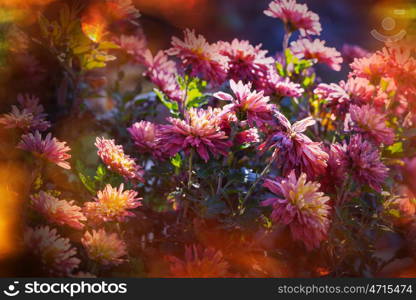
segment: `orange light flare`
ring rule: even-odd
[[[0,246],[0,262],[4,262],[14,256],[19,254],[21,233],[20,231],[22,219],[21,213],[22,209],[22,200],[23,198],[21,192],[25,190],[27,180],[30,176],[29,171],[16,162],[9,161],[0,163]],[[0,274],[4,276],[8,274]]]
[[[218,228],[216,223],[205,222],[204,220],[194,219],[194,230],[199,243],[207,247],[212,247],[218,250],[221,250],[226,260],[236,267],[240,270],[246,270],[242,272],[250,277],[293,277],[290,261],[281,261],[273,257],[266,255],[265,249],[272,245],[265,245],[275,238],[262,229],[250,232],[237,230],[230,231]]]
[[[84,21],[82,23],[82,29],[85,35],[94,42],[96,43],[100,42],[105,34],[106,30],[106,25],[103,23],[98,23],[100,22],[95,23],[91,23]]]
[[[408,0],[379,0],[372,8],[369,14],[373,28],[373,38],[375,33],[380,36],[372,39],[374,45],[379,46],[383,39],[388,38],[392,39],[394,44],[399,44],[405,46],[415,45],[416,33],[415,29],[416,15],[416,5],[412,4],[412,1]]]
[[[2,7],[17,8],[22,8],[34,6],[43,6],[57,0],[0,0],[0,4]]]
[[[109,24],[109,20],[107,19],[103,10],[103,6],[100,6],[96,4],[92,4],[94,5],[89,6],[82,16],[81,20],[82,30],[86,36],[94,42],[98,43],[98,42],[102,41],[103,37],[107,34],[107,28]]]
[[[206,25],[209,20],[211,20],[211,16],[210,12],[213,7],[210,5],[210,1],[204,0],[133,0],[136,7],[144,14],[152,15],[157,17],[166,19],[170,23],[181,28],[190,27],[198,29]]]

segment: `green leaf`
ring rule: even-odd
[[[170,101],[166,99],[164,93],[161,91],[157,89],[154,89],[154,91],[158,98],[162,103],[169,111],[174,117],[178,117],[179,115],[179,110],[178,103],[175,101]]]
[[[285,70],[282,64],[278,62],[275,63],[276,69],[277,71],[280,76],[284,77],[285,75]]]
[[[392,154],[401,153],[403,152],[403,144],[402,142],[399,142],[395,143],[387,148],[387,150],[391,152]]]
[[[182,159],[179,153],[178,153],[173,157],[172,157],[170,161],[171,163],[174,167],[179,169],[182,165]]]
[[[90,192],[95,195],[96,194],[95,185],[94,180],[93,182],[89,176],[86,176],[80,172],[78,172],[78,176],[83,184],[89,192]]]
[[[95,180],[101,183],[103,182],[107,174],[107,170],[105,166],[101,164],[97,167],[96,174],[94,177]]]
[[[100,43],[98,47],[99,50],[104,50],[117,49],[121,48],[118,45],[112,42],[108,41],[104,41]]]

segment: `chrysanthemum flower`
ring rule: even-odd
[[[168,59],[167,55],[163,51],[159,51],[154,57],[149,49],[144,53],[143,60],[143,64],[147,67],[147,71],[143,74],[148,77],[152,82],[154,84],[171,99],[178,102],[182,101],[184,98],[184,91],[180,89],[179,85],[176,78],[177,74],[176,66],[174,62]]]
[[[346,150],[350,160],[350,167],[353,176],[356,181],[363,184],[367,184],[375,190],[379,192],[381,191],[381,187],[388,174],[388,169],[380,160],[380,153],[371,143],[365,140],[359,135],[353,135]]]
[[[313,92],[320,97],[320,99],[327,101],[326,106],[330,108],[337,115],[344,116],[348,112],[350,103],[351,102],[349,94],[345,90],[344,88],[339,85],[334,83],[328,84],[320,83]]]
[[[41,191],[37,194],[31,195],[32,207],[44,216],[45,216],[48,221],[60,225],[67,225],[73,228],[77,229],[81,229],[85,226],[82,222],[86,220],[85,216],[81,213],[81,207],[74,204],[74,201],[61,200],[57,198],[46,192]]]
[[[107,166],[111,170],[129,179],[141,181],[144,182],[143,175],[144,172],[140,166],[136,164],[135,160],[128,155],[125,154],[122,146],[115,144],[114,140],[109,140],[102,137],[97,137],[95,145],[98,149],[98,155]]]
[[[386,58],[380,53],[378,52],[369,57],[358,58],[353,61],[350,66],[352,70],[352,74],[358,77],[362,77],[368,79],[372,83],[377,85],[382,77],[386,75]]]
[[[414,48],[407,46],[393,46],[389,47],[386,47],[380,51],[385,58],[386,62],[386,77],[394,78],[395,82],[399,85],[405,88],[413,87],[416,80],[416,59],[414,56]]]
[[[174,256],[166,256],[170,264],[170,270],[173,277],[184,278],[218,278],[227,276],[229,265],[224,259],[221,251],[217,251],[213,248],[203,248],[200,246],[195,245],[185,246],[185,255],[184,260],[178,258]]]
[[[52,229],[48,226],[40,227],[35,229],[27,228],[24,234],[24,242],[29,252],[30,251],[38,258],[46,272],[47,272],[52,276],[69,276],[75,268],[77,268],[80,262],[75,256],[77,252],[75,248],[71,247],[69,239],[63,238],[58,234],[56,229]]]
[[[226,57],[220,54],[220,46],[217,44],[210,45],[202,35],[196,35],[194,30],[185,29],[184,34],[184,42],[174,36],[172,39],[172,48],[168,49],[166,54],[179,57],[181,60],[182,66],[184,70],[194,77],[200,77],[215,85],[223,83],[227,75],[227,61]]]
[[[131,190],[127,190],[123,191],[124,186],[122,183],[119,188],[113,188],[111,185],[107,184],[104,190],[98,192],[94,202],[86,202],[84,210],[87,217],[97,223],[113,221],[123,222],[127,217],[134,216],[134,213],[130,212],[129,209],[133,209],[141,206],[141,198],[136,198],[138,192]]]
[[[273,65],[274,61],[273,57],[267,57],[267,51],[261,49],[262,45],[252,46],[249,41],[234,39],[231,43],[227,42],[219,42],[218,44],[220,48],[220,53],[228,58],[228,78],[236,81],[241,80],[246,83],[251,81],[256,86],[255,82],[259,80],[259,78],[266,78],[268,73],[269,68]]]
[[[341,54],[334,48],[326,47],[325,42],[318,39],[311,41],[308,39],[303,39],[296,41],[292,42],[290,47],[293,54],[300,58],[305,59],[315,59],[319,63],[326,64],[331,68],[336,71],[340,71],[343,60]]]
[[[203,160],[209,161],[209,152],[215,156],[222,155],[226,156],[228,149],[232,143],[226,133],[222,130],[221,125],[222,120],[220,114],[220,110],[209,108],[205,110],[192,108],[187,112],[186,119],[182,120],[168,117],[168,121],[172,124],[164,125],[161,129],[162,133],[161,144],[166,152],[171,156],[182,150],[189,151],[194,148]]]
[[[328,155],[321,147],[322,143],[313,141],[303,133],[308,127],[315,124],[315,121],[311,117],[295,122],[292,126],[284,115],[279,112],[275,112],[275,115],[279,123],[278,130],[276,130],[269,135],[264,143],[260,145],[259,149],[263,152],[270,148],[274,149],[274,155],[278,155],[277,165],[282,166],[284,175],[288,175],[290,171],[294,169],[307,174],[309,178],[315,178],[316,176],[324,174],[327,166]]]
[[[103,229],[99,229],[98,231],[94,230],[90,233],[89,231],[85,232],[85,233],[81,241],[87,252],[89,258],[103,265],[109,266],[110,265],[118,265],[124,262],[123,256],[127,254],[126,248],[126,244],[114,233],[108,233]]]
[[[148,73],[149,78],[153,84],[159,88],[168,98],[177,102],[183,101],[185,97],[185,92],[182,90],[180,88],[175,74],[156,70],[154,70]]]
[[[156,158],[160,159],[163,158],[164,154],[162,150],[162,146],[160,144],[161,130],[160,125],[151,122],[145,121],[141,121],[133,124],[131,127],[127,129],[131,136],[139,152],[144,153],[149,153]]]
[[[307,182],[306,174],[302,173],[299,178],[296,178],[295,172],[292,170],[287,178],[279,181],[267,179],[264,186],[279,197],[273,198],[269,198],[261,203],[265,206],[272,206],[273,210],[271,216],[272,220],[277,223],[282,223],[289,226],[293,239],[303,242],[309,251],[319,247],[321,242],[326,240],[330,222],[329,219],[330,208],[327,203],[331,199],[319,191],[321,184],[314,182]]]
[[[5,127],[9,129],[14,128],[18,128],[23,130],[24,131],[29,131],[32,126],[33,122],[33,115],[25,110],[19,110],[16,106],[12,105],[12,110],[10,113],[4,114],[0,117],[0,124],[4,125]]]
[[[20,149],[31,152],[35,155],[41,158],[49,161],[56,164],[61,167],[67,169],[71,169],[70,164],[66,160],[70,159],[71,155],[67,153],[70,149],[66,144],[66,142],[59,142],[56,138],[52,138],[50,132],[43,141],[41,134],[37,130],[34,134],[30,133],[23,135],[17,147]]]
[[[256,143],[260,141],[259,134],[257,128],[251,128],[238,133],[236,135],[234,140],[235,144],[239,145],[246,144]]]
[[[268,16],[281,19],[285,24],[288,30],[292,32],[299,29],[302,36],[311,35],[320,35],[322,29],[321,25],[319,21],[319,17],[316,13],[309,11],[306,4],[299,4],[294,0],[274,0],[269,4],[269,8],[263,12]]]
[[[350,77],[347,82],[341,81],[340,84],[349,95],[351,99],[352,104],[356,104],[360,105],[365,104],[371,104],[378,108],[384,108],[389,98],[387,94],[377,86],[372,85],[368,79],[357,77]],[[389,91],[395,89],[392,82],[390,82],[388,87]]]
[[[173,73],[177,72],[176,65],[171,59],[170,61],[167,55],[166,55],[164,51],[158,51],[155,56],[152,53],[148,48],[144,53],[143,56],[143,64],[148,68],[148,72],[155,70],[155,71]]]
[[[301,86],[301,85],[297,83],[291,82],[289,78],[282,78],[278,76],[276,72],[272,72],[274,73],[270,74],[269,81],[269,87],[272,92],[277,95],[283,97],[299,97],[303,94],[304,90]]]
[[[375,142],[378,145],[382,144],[387,145],[391,145],[394,141],[395,135],[393,129],[387,127],[386,122],[386,116],[380,113],[374,108],[369,105],[359,106],[355,105],[351,105],[349,110],[352,123],[353,123],[351,127],[348,123],[346,129],[359,133]]]
[[[144,36],[130,35],[120,35],[122,36],[115,38],[115,43],[128,54],[132,56],[137,62],[142,63],[144,55],[147,50],[147,44],[146,40]]]
[[[268,102],[270,101],[269,96],[264,96],[264,92],[252,91],[251,83],[245,84],[241,81],[237,83],[231,79],[230,86],[235,96],[235,99],[232,95],[222,92],[218,92],[214,94],[214,97],[223,100],[233,102],[224,107],[224,111],[232,111],[237,113],[237,116],[240,113],[245,114],[250,126],[256,125],[260,127],[266,124],[271,123],[273,118],[272,113],[274,109],[274,105]]]
[[[17,100],[18,98],[19,107],[13,105],[11,112],[7,114],[3,114],[0,118],[0,124],[2,124],[7,128],[17,128],[21,129],[26,132],[34,130],[43,131],[47,130],[50,126],[50,124],[46,119],[45,121],[46,115],[44,112],[43,106],[39,104],[39,99],[33,96],[27,95],[23,95],[19,94]]]

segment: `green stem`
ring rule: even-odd
[[[192,171],[193,155],[194,151],[193,148],[190,152],[189,160],[188,165],[188,188],[189,190],[192,186]]]
[[[254,191],[255,188],[262,178],[269,172],[272,165],[274,163],[277,156],[278,155],[274,155],[270,160],[270,161],[263,170],[252,185],[244,198],[241,206],[243,207],[246,202],[251,195]]]

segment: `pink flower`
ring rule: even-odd
[[[318,15],[308,10],[307,4],[299,4],[294,0],[274,0],[269,4],[269,8],[263,12],[268,16],[281,19],[285,24],[288,30],[292,32],[299,29],[302,36],[311,35],[319,35],[322,30]]]
[[[219,42],[218,44],[220,48],[220,53],[228,58],[228,78],[236,81],[241,80],[246,83],[251,81],[256,86],[255,82],[256,82],[261,78],[266,78],[268,73],[269,68],[273,65],[274,59],[266,56],[268,51],[264,50],[261,50],[262,45],[253,46],[247,41],[234,39],[231,43],[225,42]]]
[[[315,124],[315,121],[311,117],[295,122],[292,126],[284,115],[277,111],[275,115],[279,123],[280,128],[269,135],[264,143],[259,148],[261,152],[271,148],[275,149],[273,154],[278,156],[277,165],[283,167],[283,174],[287,175],[290,171],[294,169],[307,174],[309,178],[315,178],[316,176],[324,174],[327,166],[328,155],[321,147],[321,143],[313,141],[303,133],[308,127]]]
[[[111,171],[118,173],[128,179],[136,180],[144,182],[143,175],[144,172],[140,166],[136,164],[135,160],[128,155],[125,154],[122,146],[115,144],[114,140],[109,140],[102,137],[102,138],[97,137],[95,145],[98,149],[98,155]]]
[[[245,85],[240,81],[237,83],[232,80],[230,82],[230,86],[235,96],[222,92],[216,92],[213,96],[219,99],[233,102],[224,107],[224,111],[231,111],[245,114],[250,126],[254,126],[255,124],[260,127],[272,122],[272,113],[274,109],[274,105],[268,102],[270,101],[269,96],[264,96],[264,92],[252,91],[250,82]]]
[[[252,128],[240,132],[236,134],[234,142],[238,145],[242,145],[246,144],[257,143],[260,141],[259,134],[257,128]]]
[[[380,53],[378,52],[369,57],[365,57],[356,59],[352,62],[350,66],[352,69],[352,74],[358,77],[362,77],[368,79],[371,83],[375,84],[379,83],[381,78],[386,75],[386,58]]]
[[[361,58],[370,56],[370,52],[369,52],[366,50],[357,45],[344,44],[341,52],[345,61],[350,63],[354,61],[357,58]]]
[[[367,184],[379,193],[381,191],[381,187],[388,174],[388,169],[380,160],[380,153],[372,144],[362,139],[361,135],[353,135],[347,147],[347,151],[350,161],[350,167],[353,176],[356,181],[362,184]]]
[[[168,58],[164,51],[158,51],[155,56],[152,53],[148,48],[143,54],[143,64],[148,68],[147,72],[156,71],[171,73],[176,73],[177,71],[175,62],[174,62]]]
[[[167,256],[166,258],[170,264],[170,270],[173,277],[186,278],[218,278],[227,276],[229,265],[224,259],[221,251],[217,251],[213,248],[203,248],[200,246],[193,245],[185,247],[185,256],[184,260],[178,258],[174,256]]]
[[[56,138],[52,138],[50,132],[43,141],[42,137],[38,130],[34,134],[30,133],[26,134],[22,136],[17,148],[30,152],[39,157],[47,160],[65,169],[71,169],[70,164],[66,160],[70,159],[71,155],[67,153],[70,149],[66,144],[66,142],[59,142]]]
[[[345,181],[348,169],[348,158],[346,152],[346,144],[341,145],[341,144],[336,143],[330,145],[327,150],[329,157],[328,157],[326,173],[324,175],[320,180],[323,190],[327,192],[335,192],[337,188],[341,187]]]
[[[300,58],[305,59],[315,59],[318,63],[322,63],[327,65],[331,68],[336,71],[340,71],[343,60],[340,53],[334,48],[326,47],[325,42],[318,39],[311,41],[308,39],[302,39],[297,41],[292,42],[290,47],[293,54]]]
[[[344,88],[337,84],[333,83],[329,84],[320,83],[314,91],[314,93],[322,99],[327,101],[326,106],[330,107],[333,112],[338,115],[344,116],[348,111],[351,100],[349,95]]]
[[[25,131],[25,132],[30,131],[33,125],[33,115],[25,110],[19,110],[16,106],[12,105],[12,110],[11,112],[7,114],[3,114],[0,118],[0,124],[6,126],[4,127],[9,129],[14,128],[19,128]]]
[[[99,229],[98,231],[94,230],[90,233],[89,231],[85,232],[85,233],[81,241],[87,252],[89,258],[103,265],[118,265],[124,262],[124,259],[120,258],[127,254],[126,248],[126,244],[114,233],[109,234],[103,229]]]
[[[177,74],[176,66],[174,62],[168,59],[167,55],[163,51],[159,51],[154,57],[149,49],[144,53],[143,60],[143,64],[148,68],[144,75],[148,76],[151,81],[154,84],[171,99],[178,102],[182,101],[184,98],[184,92],[180,88],[176,78]]]
[[[49,226],[39,227],[35,229],[27,228],[24,234],[24,242],[28,250],[36,256],[47,273],[52,276],[68,276],[72,273],[74,269],[78,267],[80,260],[74,256],[77,254],[76,249],[71,247],[69,239],[63,238],[58,234],[56,229],[52,229]]]
[[[378,145],[382,144],[387,145],[391,145],[394,141],[395,135],[392,129],[387,127],[386,122],[386,116],[380,113],[374,108],[369,105],[365,105],[361,107],[355,105],[351,105],[349,110],[352,123],[353,123],[351,129],[348,123],[346,129],[359,133],[373,141]]]
[[[291,82],[289,78],[282,78],[278,76],[276,72],[273,72],[270,77],[269,80],[269,86],[271,91],[279,96],[284,97],[299,97],[303,94],[304,90],[298,83]]]
[[[220,47],[216,44],[210,45],[202,35],[196,35],[194,30],[185,29],[184,34],[184,42],[175,37],[172,40],[172,49],[167,50],[167,54],[180,57],[183,69],[193,77],[199,77],[210,82],[215,85],[223,83],[227,75],[227,61],[226,57],[220,54]]]
[[[7,128],[17,128],[21,129],[26,132],[34,130],[43,131],[47,130],[50,126],[50,124],[46,119],[45,121],[46,115],[43,106],[39,104],[39,99],[33,96],[27,95],[23,95],[19,94],[18,97],[19,108],[13,104],[12,108],[12,112],[7,114],[3,114],[0,118],[0,124],[2,124]]]
[[[37,194],[30,196],[32,203],[33,208],[44,216],[45,216],[48,221],[60,225],[67,225],[73,228],[78,229],[82,229],[85,225],[81,222],[86,221],[85,217],[82,213],[80,207],[74,204],[74,201],[61,200],[57,198],[46,192],[41,191]]]
[[[123,191],[124,186],[122,183],[119,188],[113,188],[111,185],[107,184],[103,191],[98,192],[94,202],[86,202],[84,210],[88,218],[91,219],[96,223],[112,221],[122,222],[126,220],[127,217],[134,216],[134,213],[130,212],[129,209],[133,209],[141,206],[141,198],[136,198],[138,193],[132,190],[127,190]]]
[[[155,124],[151,122],[145,121],[141,121],[133,124],[128,130],[136,146],[140,153],[149,153],[156,158],[161,159],[165,155],[162,150],[162,146],[160,143],[161,133],[161,129],[160,125]]]
[[[163,150],[171,156],[182,150],[189,151],[194,148],[203,160],[209,161],[209,152],[215,156],[221,155],[228,156],[228,149],[232,144],[228,137],[221,127],[221,110],[209,107],[207,110],[191,108],[187,113],[185,120],[170,118],[167,119],[171,124],[163,126],[161,130],[162,134],[161,143]]]
[[[128,54],[132,56],[138,63],[143,63],[143,56],[144,54],[147,50],[147,43],[145,38],[144,35],[121,35],[120,37],[115,39],[115,43]]]
[[[273,210],[271,217],[274,222],[278,223],[282,223],[289,226],[293,239],[298,240],[303,242],[309,251],[319,247],[321,242],[327,238],[329,227],[329,220],[330,208],[327,203],[331,199],[319,191],[321,184],[314,182],[307,182],[306,174],[302,173],[298,179],[292,169],[287,179],[282,179],[278,181],[267,179],[264,186],[279,197],[269,198],[261,203],[265,206],[272,206]]]
[[[372,85],[370,81],[364,78],[356,77],[350,77],[347,82],[340,82],[340,85],[347,91],[350,96],[352,103],[359,104],[372,104],[379,108],[384,108],[389,98],[387,94],[382,90],[376,86]],[[395,88],[392,86],[388,86],[388,90]]]

